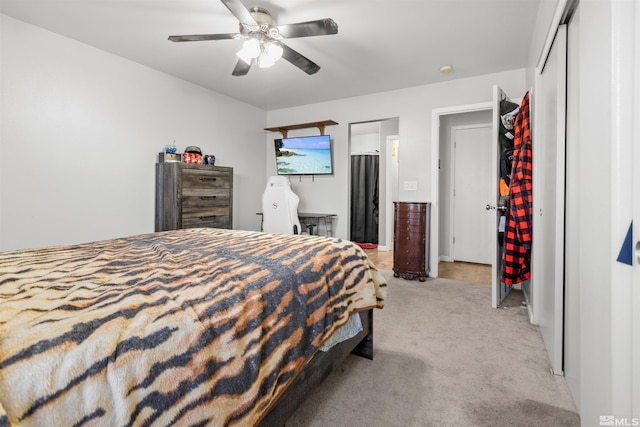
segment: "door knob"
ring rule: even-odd
[[[638,264],[640,264],[640,242],[639,240],[636,244],[635,249],[637,260]]]
[[[497,210],[495,209],[502,211],[506,211],[507,209],[507,207],[503,206],[499,206],[497,207],[493,205],[487,204],[485,207],[486,210]]]

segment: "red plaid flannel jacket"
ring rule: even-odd
[[[505,284],[514,285],[530,278],[530,266],[532,231],[531,227],[532,215],[532,158],[529,108],[530,102],[530,95],[528,91],[521,102],[520,112],[515,119],[514,128],[515,133],[514,146],[514,152],[511,176],[508,209],[506,213],[506,224],[504,238],[504,244],[502,270],[502,280]]]

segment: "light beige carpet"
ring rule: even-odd
[[[503,309],[492,309],[490,303],[491,287],[442,279],[428,279],[424,283],[393,278],[392,271],[383,271],[389,286],[386,308],[374,312],[374,361],[369,361],[352,355],[316,390],[287,423],[286,427],[320,426],[580,426],[580,421],[563,378],[552,374],[539,329],[529,323],[527,311],[522,304],[522,292],[513,291]]]

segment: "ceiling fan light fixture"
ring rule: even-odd
[[[280,43],[276,42],[271,42],[266,44],[265,43],[264,50],[265,54],[274,62],[278,60],[282,57],[283,53],[283,49]]]
[[[257,58],[261,53],[261,45],[260,41],[254,38],[248,38],[243,44],[243,48],[235,54],[246,63],[250,65],[253,59]]]
[[[250,38],[245,42],[242,50],[236,54],[240,58],[250,66],[255,58],[260,68],[268,68],[275,64],[283,55],[283,49],[281,44],[275,41],[267,41],[256,38]]]
[[[262,53],[258,58],[258,64],[260,68],[267,68],[273,66],[276,62],[265,53]]]

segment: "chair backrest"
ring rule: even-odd
[[[263,194],[262,201],[263,222],[262,229],[265,232],[285,234],[301,234],[301,227],[297,213],[299,201],[299,197],[291,190],[291,185],[289,179],[283,176],[273,176],[268,179],[266,188]]]

